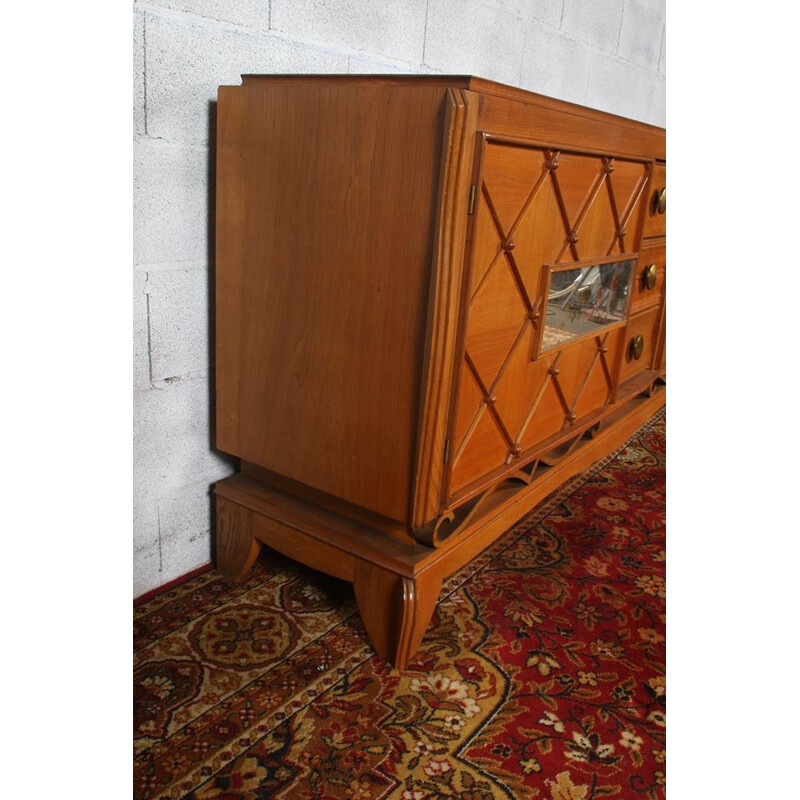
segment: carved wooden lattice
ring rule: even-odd
[[[476,200],[463,361],[452,425],[448,499],[458,500],[486,481],[487,472],[514,471],[537,444],[574,425],[608,402],[612,388],[612,368],[622,340],[622,329],[611,330],[534,360],[535,329],[544,314],[544,299],[541,295],[541,272],[543,264],[568,263],[631,251],[648,169],[642,162],[491,142],[485,146],[481,179]]]

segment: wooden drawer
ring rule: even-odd
[[[631,297],[631,314],[635,315],[659,303],[665,278],[666,258],[666,244],[660,244],[655,246],[648,246],[641,251],[638,259]],[[653,282],[650,276],[653,271],[655,272],[655,283],[651,285],[648,281]]]
[[[620,364],[618,383],[622,383],[642,370],[648,369],[652,366],[654,355],[654,349],[658,338],[659,308],[657,307],[632,317],[628,322]],[[633,351],[633,343],[639,335],[643,338],[643,346],[639,358],[634,357]]]
[[[666,207],[665,200],[666,178],[666,164],[656,163],[653,168],[649,183],[646,210],[646,214],[642,236],[646,238],[658,237],[666,235]],[[663,202],[659,205],[662,189],[664,193]]]

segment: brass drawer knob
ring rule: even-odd
[[[653,209],[654,213],[663,214],[666,212],[666,187],[663,187],[655,192],[653,200]]]
[[[658,270],[656,264],[650,264],[643,270],[643,278],[646,289],[651,290],[655,287],[657,279]]]
[[[630,340],[628,351],[629,349],[629,356],[631,360],[639,360],[643,354],[644,348],[644,337],[641,335],[637,335]]]

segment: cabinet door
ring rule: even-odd
[[[611,375],[621,348],[624,329],[603,330],[570,346],[538,354],[536,332],[543,316],[542,273],[543,265],[566,264],[631,252],[634,246],[632,232],[638,229],[647,178],[646,163],[511,143],[487,137],[478,156],[481,160],[466,274],[461,348],[457,388],[452,407],[445,502],[451,504],[480,490],[481,486],[520,466],[543,441],[576,424],[609,401],[613,387]]]

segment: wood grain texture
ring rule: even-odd
[[[410,658],[418,649],[434,610],[441,588],[442,580],[441,571],[436,569],[425,570],[413,577],[401,576],[360,561],[354,583],[354,589],[359,610],[371,641],[377,653],[399,669],[404,669]]]
[[[395,86],[289,85],[269,84],[219,89],[217,186],[216,341],[217,446],[226,452],[397,520],[408,520],[415,453],[443,130],[443,89],[433,86]]]
[[[216,567],[228,580],[238,580],[248,572],[260,552],[260,544],[253,533],[253,515],[251,511],[218,495],[216,499]]]
[[[666,158],[665,130],[643,124],[636,125],[625,119],[582,108],[539,96],[515,97],[484,94],[478,121],[479,127],[499,135],[548,143],[555,148],[585,147],[590,142],[593,152],[627,157]]]

